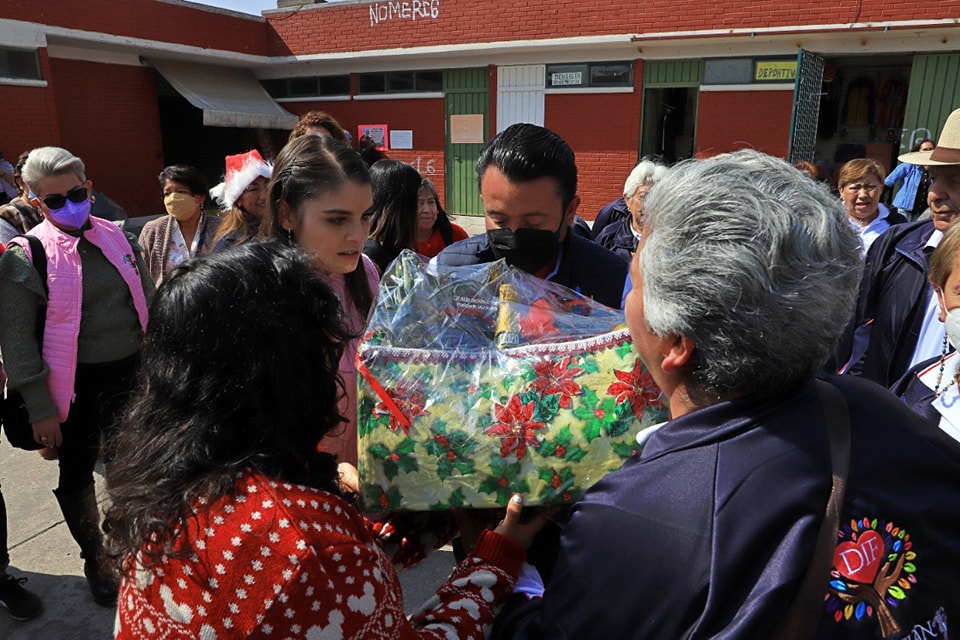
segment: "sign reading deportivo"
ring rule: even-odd
[[[440,0],[404,0],[393,2],[378,2],[371,5],[369,9],[370,26],[374,26],[382,22],[399,19],[414,21],[428,19],[437,19],[439,15]]]
[[[797,62],[795,58],[792,60],[760,60],[756,61],[754,81],[758,82],[783,82],[787,81],[792,82],[796,79],[797,67]]]

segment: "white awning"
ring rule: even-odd
[[[192,104],[203,111],[203,125],[208,126],[246,128],[293,129],[299,118],[282,108],[266,91],[249,70],[238,68],[224,67],[150,59],[149,61],[178,92]]]

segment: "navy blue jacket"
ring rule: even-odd
[[[594,239],[598,238],[601,231],[607,226],[625,217],[630,218],[630,212],[625,200],[622,196],[616,200],[609,203],[600,209],[593,223],[592,230]]]
[[[848,332],[846,345],[853,343],[849,334],[853,327],[860,327],[869,322],[869,340],[863,358],[861,375],[888,388],[908,370],[922,328],[930,285],[928,281],[929,254],[924,251],[924,246],[935,230],[931,219],[912,223],[895,225],[879,237],[868,251],[853,325]],[[842,363],[848,354],[842,354]]]
[[[671,421],[652,436],[640,454],[593,486],[577,504],[561,537],[561,549],[556,569],[542,599],[514,598],[500,615],[493,638],[607,639],[769,638],[792,603],[811,559],[831,486],[831,466],[825,422],[812,383],[789,394],[776,398],[743,397],[701,409]],[[854,376],[830,377],[849,403],[851,429],[850,466],[832,574],[824,577],[825,600],[816,637],[822,639],[904,638],[918,625],[939,630],[939,621],[960,620],[960,530],[957,513],[960,502],[960,452],[956,443],[915,415],[888,391]],[[878,615],[887,616],[882,631]],[[917,637],[944,638],[945,633]]]
[[[931,389],[919,379],[918,375],[939,361],[942,356],[935,356],[912,367],[891,387],[891,391],[916,413],[935,426],[939,426],[941,415],[932,404],[936,396],[933,390]],[[949,381],[949,377],[943,380],[944,385]]]
[[[629,265],[625,260],[595,243],[568,230],[564,241],[563,252],[557,273],[549,280],[578,292],[607,306],[617,309],[621,308],[621,302]],[[450,266],[461,266],[488,263],[497,259],[490,248],[486,234],[480,234],[446,247],[436,258],[439,264]]]
[[[610,224],[603,228],[595,238],[596,243],[614,252],[629,261],[638,246],[638,240],[632,231],[631,218],[627,217]]]

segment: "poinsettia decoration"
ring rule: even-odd
[[[391,401],[380,400],[374,407],[374,416],[389,416],[389,429],[395,432],[402,429],[404,435],[408,435],[412,422],[419,416],[430,415],[425,408],[426,398],[422,390],[400,387],[398,388],[386,388],[385,392]]]
[[[358,417],[364,502],[371,511],[418,510],[505,506],[513,493],[523,493],[531,504],[564,504],[577,500],[585,489],[637,452],[636,432],[667,417],[659,391],[644,370],[625,330],[618,330],[562,349],[533,347],[492,358],[467,352],[441,354],[427,350],[384,347],[361,348],[357,366],[361,374]]]
[[[641,360],[637,357],[632,371],[613,370],[618,381],[609,386],[607,393],[615,396],[618,408],[628,402],[630,408],[638,419],[642,419],[645,408],[650,407],[659,409],[663,407],[660,390],[649,373],[643,366]]]
[[[574,396],[579,395],[582,391],[581,386],[573,379],[584,372],[583,368],[571,367],[572,357],[565,356],[558,361],[546,360],[539,362],[534,362],[532,366],[537,377],[532,384],[532,388],[543,396],[557,394],[559,407],[568,409],[572,404]]]
[[[500,458],[504,458],[514,452],[518,461],[524,458],[528,446],[535,447],[540,444],[535,432],[547,428],[545,423],[534,420],[535,401],[522,402],[520,393],[511,397],[506,405],[495,403],[494,412],[497,422],[485,430],[484,434],[501,438]]]

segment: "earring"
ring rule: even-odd
[[[285,229],[287,241],[291,243],[295,243],[295,240],[294,235],[292,229]]]
[[[91,194],[89,198],[91,204],[96,202],[96,198],[95,196]]]

